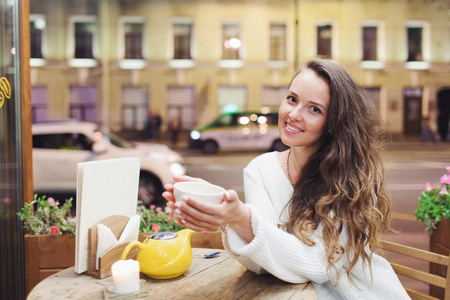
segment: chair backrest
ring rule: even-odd
[[[412,247],[389,241],[381,240],[381,246],[383,250],[399,254],[411,258],[421,259],[430,263],[438,264],[447,267],[446,277],[443,277],[408,266],[394,262],[390,262],[396,274],[404,276],[436,286],[445,289],[445,293],[444,300],[450,300],[450,256],[447,256],[424,250]],[[418,299],[434,299],[439,300],[439,299],[407,287],[406,291],[413,300]],[[417,220],[415,216],[398,213],[393,213],[392,216],[395,219],[413,221]]]

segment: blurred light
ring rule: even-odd
[[[68,61],[68,65],[71,67],[86,68],[92,68],[97,66],[97,61],[94,59],[86,59],[74,58],[76,59],[71,59]]]
[[[238,104],[232,103],[228,104],[227,104],[222,107],[222,111],[225,113],[234,113],[238,111],[239,109],[239,108]]]
[[[250,128],[246,127],[247,128],[243,128],[242,132],[245,136],[246,135],[250,134]]]
[[[254,122],[255,121],[257,120],[258,116],[256,114],[252,114],[250,117],[250,120]]]
[[[246,125],[249,124],[250,120],[249,117],[245,116],[244,116],[239,119],[239,123],[242,125]]]
[[[259,129],[260,134],[266,134],[268,130],[267,131],[267,126],[261,126]]]
[[[11,47],[11,52],[14,56],[16,54],[16,50],[14,46],[12,49]]]
[[[224,43],[224,47],[228,49],[228,48],[232,47],[230,45],[230,41],[228,40],[227,39]]]
[[[230,47],[235,49],[240,48],[242,44],[240,40],[236,38],[231,38],[229,41],[229,43]]]
[[[103,137],[103,136],[102,132],[98,131],[97,130],[94,134],[94,136],[98,139],[102,139]]]
[[[42,30],[46,27],[46,23],[44,19],[39,18],[34,20],[34,25],[36,29]]]
[[[201,135],[201,133],[197,130],[193,130],[192,132],[191,130],[190,136],[193,140],[197,140],[200,139]]]
[[[185,170],[183,166],[179,163],[177,162],[175,162],[170,165],[170,169],[173,175],[176,176],[180,176],[185,175]]]
[[[144,69],[146,65],[146,64],[145,60],[139,59],[124,59],[120,61],[119,62],[119,67],[122,69]]]
[[[30,58],[30,67],[41,67],[45,65],[46,63],[45,59],[39,58]]]
[[[267,117],[263,116],[259,116],[258,118],[258,122],[259,124],[263,124],[267,123]]]
[[[262,107],[261,110],[262,113],[266,114],[270,112],[270,109],[267,107]]]

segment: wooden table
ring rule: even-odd
[[[185,274],[177,278],[162,280],[151,279],[141,273],[141,278],[146,280],[149,293],[147,299],[194,299],[198,300],[209,299],[317,299],[317,294],[312,283],[296,284],[286,283],[271,275],[258,275],[245,269],[240,263],[230,257],[225,250],[193,248],[193,260],[191,266]],[[28,300],[39,299],[103,299],[103,292],[105,284],[113,279],[111,277],[101,280],[82,274],[75,274],[73,266],[55,274],[42,281],[32,290],[27,298]],[[202,255],[218,251],[222,252],[218,257],[206,259]]]

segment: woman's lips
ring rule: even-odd
[[[293,125],[286,122],[285,124],[286,124],[285,128],[287,132],[291,133],[296,134],[304,132],[304,130],[302,130],[294,126]]]

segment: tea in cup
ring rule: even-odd
[[[183,196],[188,196],[196,200],[197,200],[212,204],[219,204],[222,200],[224,196],[225,189],[219,186],[204,182],[178,182],[174,184],[174,196],[176,201],[182,201]]]

